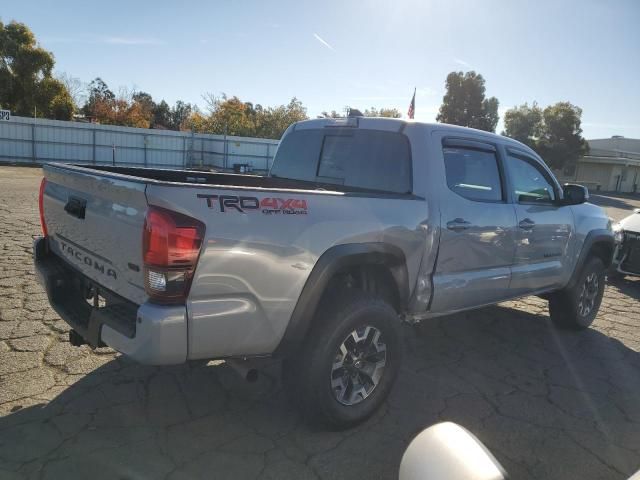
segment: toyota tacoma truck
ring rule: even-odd
[[[612,261],[614,238],[610,220],[601,208],[586,202],[589,193],[581,185],[561,185],[540,157],[526,145],[502,136],[466,128],[393,119],[351,117],[340,119],[318,119],[292,124],[284,134],[268,175],[256,176],[117,166],[45,164],[39,199],[43,236],[33,244],[36,269],[53,308],[72,328],[72,344],[107,345],[143,363],[161,365],[208,359],[283,358],[283,376],[304,413],[343,427],[365,420],[385,400],[398,371],[403,350],[398,326],[534,294],[548,299],[551,319],[560,327],[582,329],[593,323],[603,295],[605,273]]]

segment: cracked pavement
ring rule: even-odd
[[[0,478],[68,479],[79,478],[188,478],[307,479],[396,478],[401,455],[412,437],[425,427],[447,419],[465,426],[484,442],[512,476],[518,479],[624,479],[640,467],[640,281],[629,278],[608,283],[599,316],[591,329],[579,333],[558,331],[550,324],[545,300],[528,298],[404,328],[405,360],[399,379],[384,407],[368,423],[340,433],[304,425],[283,393],[277,364],[269,366],[255,384],[244,383],[226,364],[194,364],[162,368],[137,365],[107,348],[93,350],[69,346],[67,325],[49,308],[45,293],[36,282],[31,259],[31,239],[40,232],[36,201],[41,169],[4,167],[0,167]],[[608,208],[609,214],[620,219],[640,204],[638,200],[596,196],[594,200]]]

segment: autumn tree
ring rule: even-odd
[[[482,75],[473,71],[465,72],[451,72],[446,79],[446,92],[436,120],[440,122],[474,128],[487,131],[494,132],[499,119],[498,110],[499,103],[496,97],[485,98],[485,81]]]
[[[194,130],[205,133],[225,134],[229,135],[279,139],[289,125],[307,118],[306,109],[299,100],[294,97],[288,104],[275,107],[265,107],[261,105],[242,101],[236,96],[228,97],[224,94],[219,97],[208,93],[204,98],[209,110],[208,116],[204,116],[198,112],[191,115],[190,122]]]
[[[62,82],[52,76],[54,61],[53,55],[38,45],[34,35],[26,25],[14,21],[5,25],[0,20],[0,104],[2,108],[9,109],[16,115],[40,117],[67,120],[72,118],[74,110],[73,100]]]

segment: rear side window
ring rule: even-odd
[[[411,155],[408,139],[403,134],[392,132],[370,130],[348,129],[337,131],[325,129],[295,131],[286,136],[282,141],[275,158],[271,174],[283,178],[311,181],[321,184],[329,184],[395,193],[410,193],[412,189],[411,182]]]
[[[445,165],[447,185],[454,192],[465,198],[476,201],[499,201],[503,200],[500,175],[495,152],[484,151],[470,148],[447,147],[443,149]]]

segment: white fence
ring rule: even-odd
[[[263,171],[269,169],[278,144],[277,140],[227,136],[103,125],[12,116],[10,120],[0,122],[0,161],[23,164],[38,164],[58,161],[91,164],[108,164],[165,168],[198,168],[233,169],[235,164],[249,164],[254,170]]]

